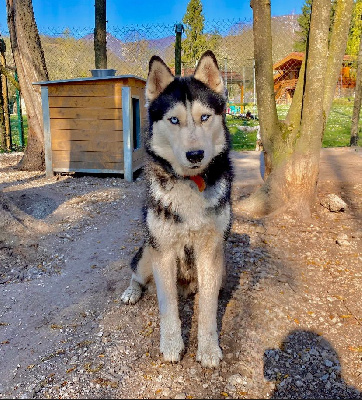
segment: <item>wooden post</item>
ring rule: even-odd
[[[22,114],[21,103],[21,99],[20,92],[17,88],[16,91],[16,100],[17,108],[18,130],[19,146],[20,148],[24,148],[25,144],[24,139],[24,131]],[[18,78],[17,73],[15,70],[14,77],[17,82],[18,82]]]
[[[177,76],[181,76],[181,39],[182,33],[184,29],[183,25],[180,23],[175,25],[175,31],[176,35],[175,44],[175,75]]]
[[[241,106],[241,112],[244,113],[244,82],[240,84],[239,83],[240,90]]]
[[[95,0],[95,19],[94,40],[95,62],[95,69],[107,69],[107,59],[106,36],[106,0]]]
[[[130,87],[122,87],[122,107],[123,129],[123,136],[124,158],[124,177],[127,181],[132,182],[133,180],[133,130],[133,124],[131,91]]]
[[[3,117],[5,129],[5,145],[7,150],[11,152],[12,146],[11,129],[9,112],[8,95],[7,78],[3,73],[1,76],[1,87],[2,97]],[[5,54],[6,48],[4,40],[1,37],[0,42],[0,65],[6,68],[6,63]]]
[[[42,111],[43,115],[43,121],[44,139],[45,161],[46,172],[46,176],[49,177],[53,176],[52,157],[51,135],[50,124],[49,104],[48,93],[48,86],[41,86]]]

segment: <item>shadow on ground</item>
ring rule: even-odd
[[[289,333],[283,341],[279,349],[267,349],[264,354],[264,373],[265,379],[276,382],[276,386],[270,398],[281,399],[294,398],[303,399],[358,399],[362,398],[362,393],[355,388],[349,385],[343,380],[340,360],[338,355],[331,344],[323,337],[312,331],[302,330],[294,330]]]

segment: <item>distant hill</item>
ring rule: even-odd
[[[150,26],[116,27],[107,33],[107,41],[108,55],[107,59],[108,67],[117,70],[117,74],[132,74],[147,77],[149,60],[154,54],[160,56],[170,67],[174,67],[174,46],[175,38],[173,26],[159,27],[155,24]],[[71,30],[67,28],[62,32],[56,34],[49,28],[49,33],[41,32],[41,38],[50,79],[55,80],[90,76],[90,70],[94,68],[94,34],[88,34],[84,36],[79,35],[80,29]],[[205,32],[211,35],[219,35],[215,42],[210,42],[223,70],[227,69],[234,74],[245,74],[246,81],[253,81],[253,63],[254,51],[252,21],[222,20],[220,21],[205,21]],[[294,45],[299,27],[297,20],[298,15],[293,14],[272,18],[273,54],[273,63],[278,61],[294,50]],[[6,57],[8,65],[13,64],[9,37],[2,32],[7,45]],[[84,32],[92,32],[90,28],[82,30]],[[184,69],[189,66],[183,65]]]
[[[107,46],[108,50],[121,60],[128,63],[135,62],[137,57],[155,54],[167,59],[174,59],[171,55],[175,39],[175,35],[168,35],[163,37],[152,39],[147,38],[147,30],[134,28],[136,29],[120,30],[122,34],[122,40],[107,32]],[[226,20],[224,24],[221,20],[216,25],[215,21],[205,25],[205,32],[218,32],[226,41],[226,47],[231,50],[232,58],[239,53],[244,58],[253,59],[252,21],[239,21],[230,25],[230,21]],[[274,62],[283,57],[293,50],[297,30],[300,28],[297,20],[299,15],[292,14],[282,16],[272,17],[273,55]],[[81,38],[86,41],[93,42],[94,35],[90,34]],[[232,45],[230,42],[234,36],[240,38]]]
[[[140,42],[147,43],[150,51],[160,56],[165,56],[166,51],[175,41],[175,36],[171,35],[157,39],[146,39],[142,38],[142,35],[135,34],[131,35],[127,35],[127,40],[123,41],[117,38],[111,34],[107,32],[107,49],[117,56],[120,60],[125,61],[127,60],[131,47],[132,49],[131,43]],[[93,42],[94,38],[94,34],[89,34],[81,38],[86,41]]]
[[[124,43],[109,33],[108,32],[106,37],[107,43],[107,48],[114,54],[122,60],[124,59],[123,51]],[[88,34],[82,38],[83,40],[88,41],[93,43],[94,39],[94,34]]]
[[[148,41],[150,48],[154,49],[158,49],[161,52],[165,52],[167,48],[169,48],[175,41],[175,37],[174,35],[170,35],[159,39],[152,39],[148,40]]]

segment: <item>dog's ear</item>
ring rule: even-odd
[[[148,101],[152,101],[159,96],[164,89],[174,80],[174,76],[168,67],[161,58],[157,56],[153,56],[149,63],[149,71],[146,86],[146,97]]]
[[[194,74],[194,78],[198,79],[209,87],[216,92],[224,96],[225,96],[225,88],[222,76],[220,72],[216,58],[212,51],[208,50],[202,55],[197,66]]]

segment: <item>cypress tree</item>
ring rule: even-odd
[[[190,67],[194,67],[202,54],[207,48],[206,38],[203,32],[204,28],[204,22],[203,7],[200,0],[190,0],[187,6],[186,12],[183,18],[183,22],[186,36],[182,44],[183,54],[182,61]]]

